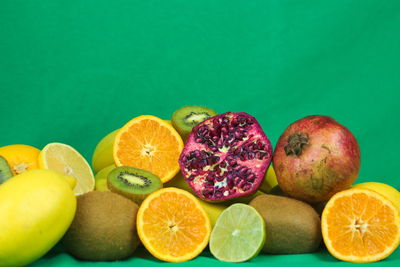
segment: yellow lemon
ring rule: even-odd
[[[272,165],[270,165],[264,177],[264,179],[262,183],[258,189],[265,193],[269,193],[271,189],[277,185],[278,185],[277,179],[276,176],[274,169]]]
[[[25,266],[40,258],[50,250],[62,237],[72,222],[76,209],[76,198],[67,180],[61,175],[54,171],[41,169],[35,169],[15,176],[0,186],[0,267]]]
[[[119,129],[117,129],[107,135],[103,138],[101,140],[97,145],[94,151],[92,158],[92,166],[95,173],[96,173],[108,166],[114,164],[113,151],[113,146],[115,138],[118,133]]]
[[[98,172],[95,176],[95,190],[100,191],[110,191],[107,185],[107,178],[109,173],[116,168],[115,165],[111,165],[109,166],[104,168]]]

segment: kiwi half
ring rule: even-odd
[[[6,181],[13,176],[12,171],[6,159],[1,156],[0,157],[0,184],[4,183]]]
[[[163,184],[160,178],[148,171],[131,167],[126,166],[122,166],[114,169],[108,174],[107,181],[107,185],[109,189],[113,192],[117,193],[126,197],[132,200],[136,203],[140,205],[147,195],[163,187]]]
[[[173,113],[171,121],[173,126],[178,132],[184,140],[186,140],[193,127],[203,121],[209,118],[217,115],[217,113],[212,109],[206,107],[200,106],[190,105],[192,106],[185,106],[180,108]]]

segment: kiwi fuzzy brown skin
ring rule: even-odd
[[[12,170],[11,169],[6,159],[1,156],[0,157],[0,184],[4,183],[6,181],[13,176]]]
[[[107,179],[107,187],[113,192],[121,195],[133,201],[137,204],[140,205],[147,196],[151,193],[162,188],[163,184],[160,178],[152,173],[148,171],[126,166],[123,166],[116,168],[109,173]],[[139,185],[138,183],[134,183],[133,179],[138,181],[143,180],[143,185]]]
[[[121,260],[127,258],[133,254],[139,244],[139,240],[136,228],[136,218],[138,209],[138,205],[130,200],[112,192],[93,191],[77,197],[77,209],[75,217],[69,229],[63,238],[62,242],[67,252],[78,259],[93,261],[112,261]]]
[[[267,194],[256,197],[248,204],[255,208],[261,215],[264,219],[266,224],[266,242],[263,249],[264,252],[272,254],[294,254],[309,253],[315,251],[319,248],[322,238],[320,218],[316,211],[308,204],[298,200],[292,199],[287,197],[270,195]]]
[[[269,194],[278,196],[291,197],[285,193],[280,187],[281,186],[277,185],[270,190]],[[311,204],[311,205],[316,211],[319,215],[321,217],[323,210],[327,202],[318,202],[320,203]]]
[[[178,132],[181,136],[184,141],[186,141],[189,134],[194,126],[203,121],[209,118],[218,115],[213,109],[202,106],[190,105],[188,106],[184,106],[175,111],[172,116],[171,121],[172,125]]]

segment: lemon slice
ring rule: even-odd
[[[60,143],[48,143],[42,150],[39,155],[39,165],[41,168],[53,170],[68,176],[74,177],[76,180],[76,185],[73,190],[76,195],[80,195],[94,190],[95,182],[94,176],[89,164],[81,154],[72,147],[68,145]]]

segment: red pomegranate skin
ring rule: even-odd
[[[280,137],[275,148],[273,159],[273,164],[279,185],[283,191],[292,197],[310,203],[316,203],[329,200],[334,194],[350,187],[356,179],[358,175],[360,167],[360,150],[357,141],[351,132],[344,126],[340,124],[331,117],[315,115],[303,118],[291,124]]]

